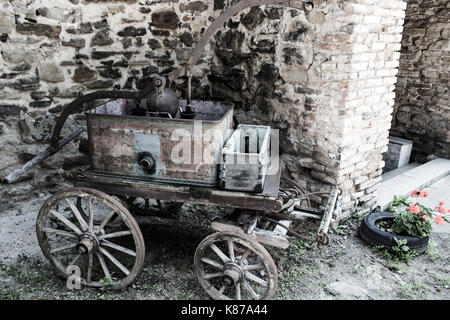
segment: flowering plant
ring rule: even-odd
[[[444,221],[450,222],[444,215],[450,212],[450,210],[445,209],[445,203],[442,201],[434,208],[427,207],[419,203],[419,198],[423,198],[429,195],[427,191],[415,190],[411,193],[411,197],[416,199],[415,203],[408,200],[408,197],[400,197],[394,196],[394,200],[390,203],[389,211],[394,213],[394,220],[390,228],[392,232],[397,234],[417,237],[421,238],[429,236],[432,229],[432,223],[431,225],[432,218],[439,225],[444,223]]]

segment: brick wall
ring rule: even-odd
[[[396,91],[397,95],[395,107],[395,115],[391,132],[392,135],[408,139],[413,141],[413,160],[421,162],[425,161],[427,156],[432,154],[436,156],[450,158],[450,95],[449,91],[450,69],[450,2],[446,0],[409,0],[401,52],[399,78]]]
[[[329,191],[334,185],[342,189],[341,202],[343,212],[338,218],[344,218],[356,212],[368,212],[376,207],[375,197],[383,165],[382,154],[386,149],[393,105],[402,29],[406,3],[400,0],[316,0],[316,9],[311,13],[268,6],[246,10],[234,17],[219,31],[194,70],[193,94],[196,99],[221,99],[235,101],[238,119],[243,123],[261,123],[280,129],[282,154],[286,171],[309,191]],[[0,173],[6,173],[42,149],[59,111],[77,95],[99,89],[140,89],[157,74],[165,74],[184,64],[195,42],[210,23],[209,18],[218,16],[222,9],[230,5],[231,0],[199,1],[170,0],[152,1],[98,1],[82,0],[60,1],[56,7],[52,1],[42,0],[33,2],[16,0],[3,5],[0,15],[1,72],[0,121],[0,143],[5,149],[0,166]],[[84,163],[78,156],[78,140],[72,148],[50,160],[24,182],[12,186],[2,186],[4,208],[11,203],[12,197],[29,196],[29,191],[41,188],[61,188],[67,170]],[[83,116],[75,116],[69,123],[68,130],[84,123]],[[185,96],[183,79],[173,85],[181,96]],[[314,198],[318,204],[327,200],[319,196]]]

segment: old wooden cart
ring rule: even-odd
[[[140,92],[100,91],[79,97],[65,108],[56,124],[49,148],[23,167],[7,176],[4,180],[11,183],[25,172],[59,150],[81,133],[82,128],[60,142],[60,132],[69,114],[85,111],[87,118],[91,167],[89,171],[77,174],[74,188],[60,191],[45,201],[38,215],[36,229],[39,243],[45,256],[63,277],[80,281],[82,285],[95,287],[110,286],[115,289],[122,289],[133,281],[144,264],[145,244],[141,231],[133,215],[156,215],[168,218],[175,217],[182,204],[187,202],[235,209],[220,220],[212,221],[211,228],[216,231],[199,244],[194,257],[195,272],[202,287],[213,299],[270,299],[277,287],[277,267],[264,245],[287,248],[289,244],[287,234],[322,244],[328,243],[327,233],[333,214],[338,208],[338,189],[332,190],[325,208],[321,211],[304,205],[309,202],[309,194],[294,181],[286,180],[286,186],[280,188],[280,169],[266,174],[254,191],[237,191],[239,184],[228,190],[219,184],[220,167],[216,160],[221,156],[221,149],[230,137],[226,129],[232,129],[232,105],[218,102],[190,101],[191,69],[200,56],[204,47],[218,28],[230,17],[244,8],[269,4],[288,6],[303,10],[312,10],[313,4],[308,1],[280,0],[245,0],[226,10],[206,31],[185,67],[169,75],[169,80],[187,75],[188,96],[186,101],[176,102],[176,110],[165,110],[165,116],[161,115],[161,109],[140,109],[141,105],[147,106],[152,89],[151,84]],[[219,152],[213,153],[214,163],[195,165],[173,163],[170,152],[174,147],[170,137],[177,128],[194,134],[197,121],[202,121],[203,130],[210,127],[218,129]],[[321,223],[316,238],[304,237],[293,224],[307,218],[320,219]],[[107,98],[112,101],[99,107],[87,107],[85,103]],[[155,84],[161,95],[164,91],[164,78],[157,78]],[[266,133],[259,148],[257,152],[269,150]],[[200,143],[200,148],[203,152],[206,146]]]

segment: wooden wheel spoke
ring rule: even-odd
[[[222,295],[226,288],[227,287],[223,286],[218,290],[218,294],[219,296]]]
[[[244,254],[243,254],[238,262],[239,266],[240,265],[247,259],[251,252],[250,248],[249,250],[248,248]]]
[[[130,273],[130,271],[121,263],[112,255],[106,250],[102,248],[100,248],[101,253],[104,255],[115,265],[126,275],[128,276]]]
[[[241,283],[237,283],[235,288],[236,296],[236,300],[240,300],[242,299],[241,294]]]
[[[48,228],[43,228],[43,231],[47,233],[52,233],[57,234],[71,238],[79,239],[77,235],[70,232],[65,231],[56,229]]]
[[[259,300],[260,297],[259,296],[250,285],[247,281],[243,281],[242,284],[243,288],[256,300]]]
[[[88,267],[86,279],[87,283],[90,283],[92,278],[93,259],[93,253],[91,252],[89,252],[88,257]]]
[[[224,263],[226,263],[230,262],[230,258],[228,258],[214,243],[210,245],[210,247],[219,257]]]
[[[81,254],[77,254],[77,256],[70,262],[68,266],[72,266],[75,265],[75,264],[79,259],[81,256]]]
[[[201,261],[218,269],[221,270],[223,269],[223,265],[220,263],[212,259],[206,257],[202,257],[204,258],[201,258]]]
[[[65,198],[65,200],[74,214],[81,227],[83,231],[87,231],[88,230],[88,226],[86,222],[83,218],[81,214],[74,204],[70,198]]]
[[[127,230],[128,231],[121,231],[112,233],[99,236],[100,241],[101,240],[113,238],[124,237],[122,236],[132,235],[132,232]]]
[[[234,244],[232,240],[228,240],[228,245],[229,257],[232,263],[233,262],[235,261],[234,247]]]
[[[77,246],[77,243],[74,243],[67,245],[52,249],[50,251],[51,254],[56,253],[70,249],[71,249]]]
[[[112,210],[109,214],[103,221],[98,228],[95,233],[97,234],[101,232],[106,226],[112,218],[116,213],[115,210]]]
[[[262,279],[255,275],[247,271],[247,272],[244,273],[245,277],[250,280],[255,282],[265,287],[267,287],[268,283],[267,281]]]
[[[217,273],[206,274],[202,277],[207,280],[214,278],[220,277],[222,274],[222,272],[219,272]]]
[[[124,247],[103,239],[102,243],[101,241],[101,246],[106,246],[108,247],[124,253],[131,256],[136,256],[136,252],[127,248]]]
[[[106,278],[112,279],[108,268],[101,252],[97,252],[96,254],[98,259],[100,263]]]
[[[58,212],[52,209],[50,209],[49,212],[55,217],[63,223],[68,227],[74,231],[77,235],[81,235],[82,233],[82,232],[79,228]]]
[[[93,232],[94,219],[93,212],[93,200],[90,196],[88,199],[88,206],[89,224],[89,232]]]
[[[257,265],[246,265],[242,266],[242,269],[245,271],[260,270],[264,268],[265,268],[265,266],[260,264],[255,264]]]

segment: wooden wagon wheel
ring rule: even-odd
[[[171,201],[165,201],[149,199],[142,198],[136,197],[128,197],[123,201],[125,201],[130,211],[134,214],[141,216],[147,216],[149,215],[154,216],[158,216],[168,218],[173,217],[173,215],[179,212],[184,203],[175,202]]]
[[[81,285],[96,287],[109,286],[113,289],[121,289],[132,282],[142,267],[145,256],[145,246],[142,234],[136,222],[130,213],[121,203],[105,193],[89,188],[75,188],[61,191],[49,198],[40,209],[37,219],[36,228],[39,243],[44,255],[64,278],[71,277],[74,267],[78,267]],[[74,202],[78,197],[86,200],[88,204],[87,210],[89,217],[86,221],[82,216]],[[111,221],[117,216],[121,221],[121,229],[117,230],[111,227]]]
[[[241,233],[227,232],[221,232],[210,235],[201,242],[196,251],[194,260],[195,272],[200,283],[210,297],[216,300],[259,300],[270,299],[276,291],[278,275],[276,265],[267,250],[260,244],[246,235]]]

